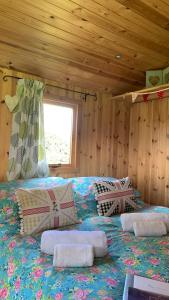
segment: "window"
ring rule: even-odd
[[[44,106],[44,119],[45,141],[46,153],[48,164],[52,167],[76,167],[76,152],[77,130],[77,114],[78,108],[77,104],[72,104],[56,101],[51,100],[49,101],[45,101]]]

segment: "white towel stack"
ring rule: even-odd
[[[162,236],[167,234],[167,229],[165,223],[160,221],[144,221],[146,222],[140,221],[138,221],[133,223],[134,232],[135,236],[144,236],[142,237],[151,236]]]
[[[54,249],[53,266],[60,267],[88,267],[93,265],[94,256],[93,247],[92,245],[84,244],[78,244],[80,245],[74,244],[57,244]]]
[[[157,213],[151,212],[153,213],[126,213],[122,214],[120,218],[123,230],[124,231],[134,232],[136,236],[161,236],[166,234],[169,229],[169,214],[165,213]]]
[[[101,231],[79,231],[75,230],[65,231],[53,230],[49,230],[42,233],[41,240],[41,251],[45,253],[50,255],[54,255],[54,265],[58,265],[61,266],[61,262],[63,262],[63,266],[75,266],[77,267],[83,265],[87,266],[91,266],[91,252],[93,252],[93,257],[104,257],[107,253],[107,240],[105,232]],[[81,254],[79,253],[81,249]]]

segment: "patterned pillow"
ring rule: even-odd
[[[98,203],[97,206],[98,214],[101,216],[110,216],[114,214],[119,214],[124,212],[131,211],[137,208],[136,199],[135,201],[134,192],[130,179],[128,178],[129,177],[125,178],[113,181],[104,181],[96,182],[94,183],[95,195],[96,199]]]
[[[44,230],[63,226],[77,223],[78,222],[75,208],[72,190],[72,183],[68,183],[70,184],[61,185],[51,189],[19,189],[16,191],[16,195],[19,207],[21,220],[21,225],[20,234],[25,235],[35,233]]]

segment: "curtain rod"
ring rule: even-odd
[[[75,90],[70,89],[61,87],[56,85],[48,84],[46,84],[46,86],[50,86],[58,88],[63,90],[72,92],[77,93],[84,96],[83,100],[84,99],[86,101],[88,96],[94,97],[94,100],[97,101],[97,96],[96,92],[95,94],[85,93],[87,92],[82,92]],[[9,77],[10,78],[23,79],[23,78],[17,76],[9,75],[4,75],[3,77],[3,81],[7,81]]]

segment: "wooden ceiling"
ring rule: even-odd
[[[162,68],[169,65],[169,0],[33,0],[0,0],[0,66],[13,68],[22,71],[38,75],[45,78],[69,83],[70,84],[97,90],[111,91],[115,95],[123,92],[135,90],[145,86],[145,71],[149,69]],[[121,55],[121,59],[117,59],[117,55]]]

